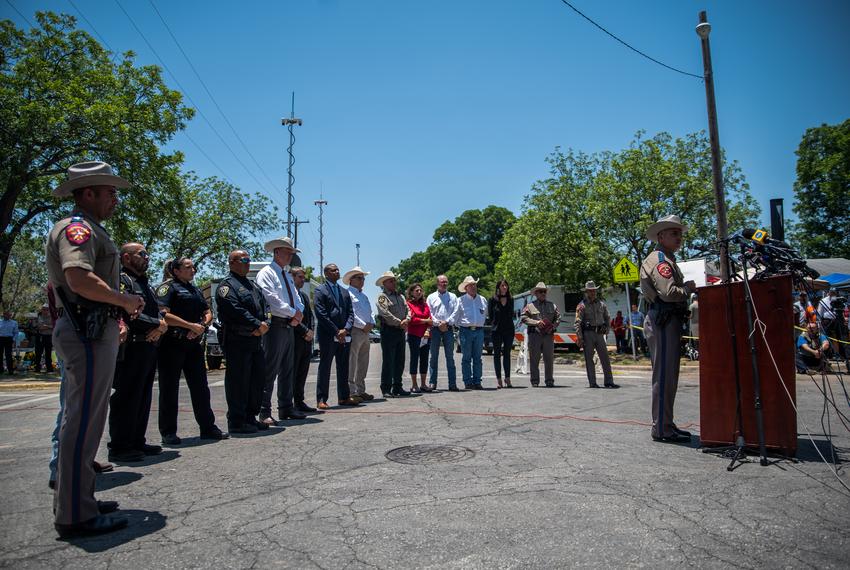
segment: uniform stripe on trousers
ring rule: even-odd
[[[73,461],[71,506],[73,523],[80,522],[81,494],[81,472],[83,448],[85,443],[89,420],[93,387],[94,369],[94,360],[93,349],[90,339],[81,339],[85,350],[86,362],[85,380],[81,418],[75,444]]]
[[[666,330],[662,326],[660,337],[661,343],[659,356],[661,360],[659,384],[659,403],[657,435],[659,437],[664,437],[664,408],[665,383],[666,375]]]

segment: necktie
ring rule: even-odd
[[[291,289],[289,284],[289,280],[287,275],[283,274],[282,277],[284,283],[288,294],[289,304],[294,310],[296,308],[293,297]]]
[[[338,285],[336,283],[332,283],[331,285],[331,289],[333,293],[335,301],[338,306],[340,305],[340,297],[338,289]]]

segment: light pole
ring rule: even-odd
[[[356,245],[356,266],[360,268],[360,244],[358,243],[354,245]]]
[[[725,240],[728,234],[726,205],[722,169],[722,160],[720,148],[712,65],[709,38],[711,26],[707,21],[706,11],[701,11],[699,15],[699,23],[696,27],[696,33],[701,39],[708,118],[712,165],[712,173],[717,221],[717,236],[720,246],[720,273],[722,282],[728,282],[729,278],[728,269],[728,244]]]
[[[292,212],[292,207],[294,203],[294,197],[292,191],[295,179],[292,171],[295,162],[293,150],[295,141],[294,130],[294,126],[300,126],[303,124],[302,120],[294,116],[294,92],[292,92],[292,101],[291,114],[290,118],[284,118],[280,120],[282,125],[288,127],[290,138],[290,142],[287,151],[289,156],[288,175],[287,202],[287,217],[286,224],[288,236],[292,236],[292,227],[294,220]]]

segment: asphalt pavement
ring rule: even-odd
[[[798,376],[799,462],[779,461],[765,467],[754,461],[727,472],[728,460],[698,451],[698,437],[689,445],[658,444],[650,439],[650,371],[640,368],[616,370],[621,390],[590,390],[582,367],[557,364],[555,388],[531,388],[527,376],[514,374],[514,389],[496,390],[491,358],[485,357],[485,391],[448,392],[384,401],[329,412],[253,435],[217,442],[199,441],[186,386],[182,384],[179,433],[184,443],[138,464],[118,465],[113,473],[98,475],[98,498],[118,500],[131,526],[106,536],[62,541],[53,530],[47,463],[58,398],[55,390],[0,390],[0,566],[18,568],[387,568],[740,567],[847,568],[850,543],[847,521],[850,493],[839,483],[850,484],[840,460],[848,457],[850,434],[833,413],[831,426],[838,465],[823,463],[816,450],[833,457],[821,423],[823,398],[812,381]],[[691,367],[681,381],[675,409],[678,426],[699,432],[699,377]],[[209,374],[218,425],[226,426],[222,370]],[[380,351],[374,344],[367,389],[379,396]],[[850,411],[837,378],[830,383],[846,416]],[[150,441],[159,443],[155,409],[148,432]],[[316,366],[314,362],[306,390],[314,394]],[[106,459],[105,440],[98,458]],[[447,388],[443,371],[439,388]]]

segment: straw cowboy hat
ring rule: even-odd
[[[477,284],[479,281],[479,279],[475,279],[471,276],[466,276],[463,281],[459,285],[457,290],[461,293],[466,293],[466,287],[471,284]]]
[[[342,280],[345,285],[349,285],[351,278],[357,275],[363,275],[364,277],[370,274],[370,272],[366,272],[360,266],[356,266],[345,273]]]
[[[108,163],[96,161],[75,164],[69,167],[67,173],[68,178],[53,190],[53,197],[67,197],[72,195],[74,190],[94,186],[113,186],[117,188],[127,188],[132,185],[125,179],[114,174],[112,167]]]
[[[584,288],[585,291],[590,290],[598,290],[599,288],[595,283],[593,280],[586,282],[585,289]]]
[[[647,229],[646,234],[647,239],[657,243],[658,239],[658,235],[661,231],[672,228],[679,228],[683,233],[687,232],[687,227],[682,222],[678,215],[670,215],[661,218]]]
[[[532,294],[536,293],[539,290],[547,290],[548,292],[548,288],[543,281],[537,283],[532,289]]]
[[[396,280],[399,278],[391,271],[387,271],[378,278],[375,283],[377,287],[383,287],[384,281],[391,279]]]
[[[279,238],[273,239],[265,243],[264,248],[268,253],[274,253],[274,250],[278,248],[286,248],[296,253],[300,253],[301,250],[295,247],[291,238],[289,237],[281,237]]]

